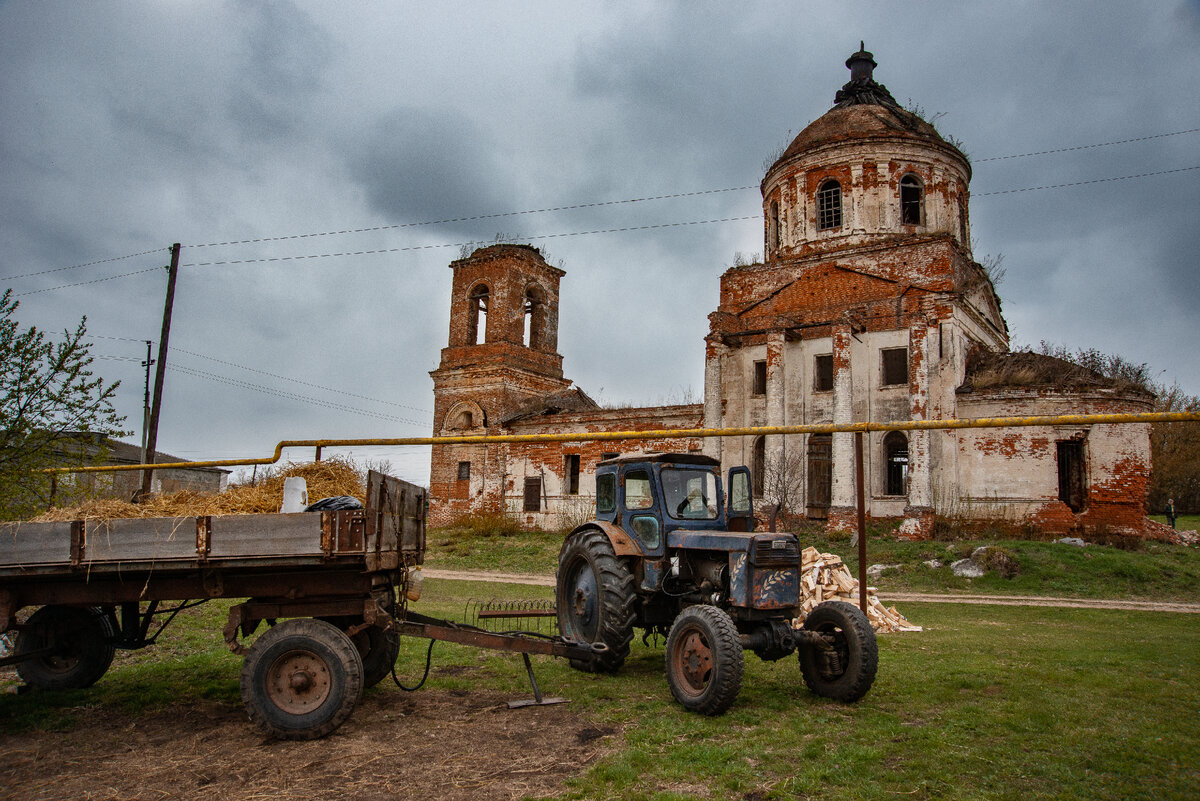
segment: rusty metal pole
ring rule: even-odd
[[[858,574],[860,610],[867,615],[867,597],[866,564],[867,555],[866,540],[866,512],[863,457],[863,435],[860,431],[855,433],[855,455],[857,506],[858,557],[859,565]]]
[[[154,463],[157,441],[157,432],[160,415],[169,335],[175,286],[178,270],[181,245],[175,242],[171,249],[171,262],[169,267],[168,282],[156,370],[156,375],[153,400],[150,417],[149,433],[147,439],[145,464],[150,465]],[[149,468],[143,471],[143,481],[138,497],[139,502],[151,493],[153,470]]]

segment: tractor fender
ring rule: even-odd
[[[616,556],[621,557],[641,557],[645,555],[639,543],[618,526],[606,521],[591,521],[576,528],[572,534],[589,529],[595,529],[601,531],[608,539]]]

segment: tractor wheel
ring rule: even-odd
[[[17,655],[50,647],[55,648],[52,653],[19,662],[16,667],[18,676],[30,686],[45,690],[79,689],[91,686],[103,676],[113,660],[115,632],[110,618],[101,609],[52,605],[41,607],[31,616],[16,639],[15,651]]]
[[[832,647],[831,652],[812,645],[802,645],[798,654],[805,682],[812,691],[818,695],[845,702],[857,701],[867,693],[872,685],[877,670],[878,650],[874,631],[865,615],[854,605],[840,601],[829,601],[819,605],[805,618],[804,629],[819,633]]]
[[[618,560],[608,539],[600,530],[589,528],[574,533],[567,538],[560,552],[556,585],[556,607],[560,634],[581,643],[603,643],[608,649],[587,660],[570,660],[571,667],[588,672],[615,672],[623,663],[629,652],[635,618],[634,605],[636,600],[634,579],[628,569]]]
[[[716,606],[694,605],[685,608],[674,621],[666,642],[666,674],[673,696],[685,709],[706,715],[720,715],[733,704],[740,690],[743,674],[743,651],[737,629],[730,616]]]
[[[312,740],[331,733],[350,717],[361,696],[363,687],[363,663],[358,651],[348,636],[330,622],[314,619],[291,619],[272,627],[253,643],[244,661],[240,676],[241,696],[251,720],[269,735],[285,740]]]

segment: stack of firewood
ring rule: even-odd
[[[801,581],[803,599],[801,616],[796,620],[799,625],[811,610],[821,603],[832,600],[844,601],[857,607],[859,603],[859,583],[838,555],[819,552],[816,548],[810,547],[803,550]],[[922,631],[921,627],[912,624],[893,607],[886,607],[877,599],[875,588],[867,586],[867,616],[874,629],[881,633],[908,631]]]

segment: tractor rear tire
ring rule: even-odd
[[[56,650],[52,653],[19,662],[16,667],[17,673],[29,686],[44,690],[80,689],[90,687],[104,675],[113,660],[115,633],[111,619],[100,609],[50,605],[36,610],[16,638],[15,651],[17,655],[51,646]]]
[[[240,673],[241,697],[251,720],[269,735],[286,740],[313,740],[331,733],[351,716],[361,696],[363,688],[363,663],[358,651],[349,637],[332,623],[316,619],[291,619],[278,624],[256,639],[246,657]]]
[[[830,601],[818,605],[804,620],[804,629],[822,634],[832,645],[836,659],[829,659],[820,648],[810,645],[801,645],[798,655],[805,682],[813,692],[820,696],[844,702],[854,702],[863,697],[872,686],[878,665],[878,649],[874,631],[865,615],[854,605],[841,601]]]
[[[608,538],[598,529],[586,528],[575,532],[566,539],[560,552],[556,584],[556,605],[560,635],[580,643],[603,644],[607,649],[586,660],[570,659],[571,667],[588,672],[616,672],[629,654],[635,619],[635,581],[627,567],[618,560]]]
[[[711,716],[722,714],[733,704],[739,694],[743,676],[744,658],[742,646],[736,626],[727,613],[717,607],[706,605],[694,605],[685,608],[675,619],[666,642],[666,674],[671,691],[676,700],[689,711]]]

